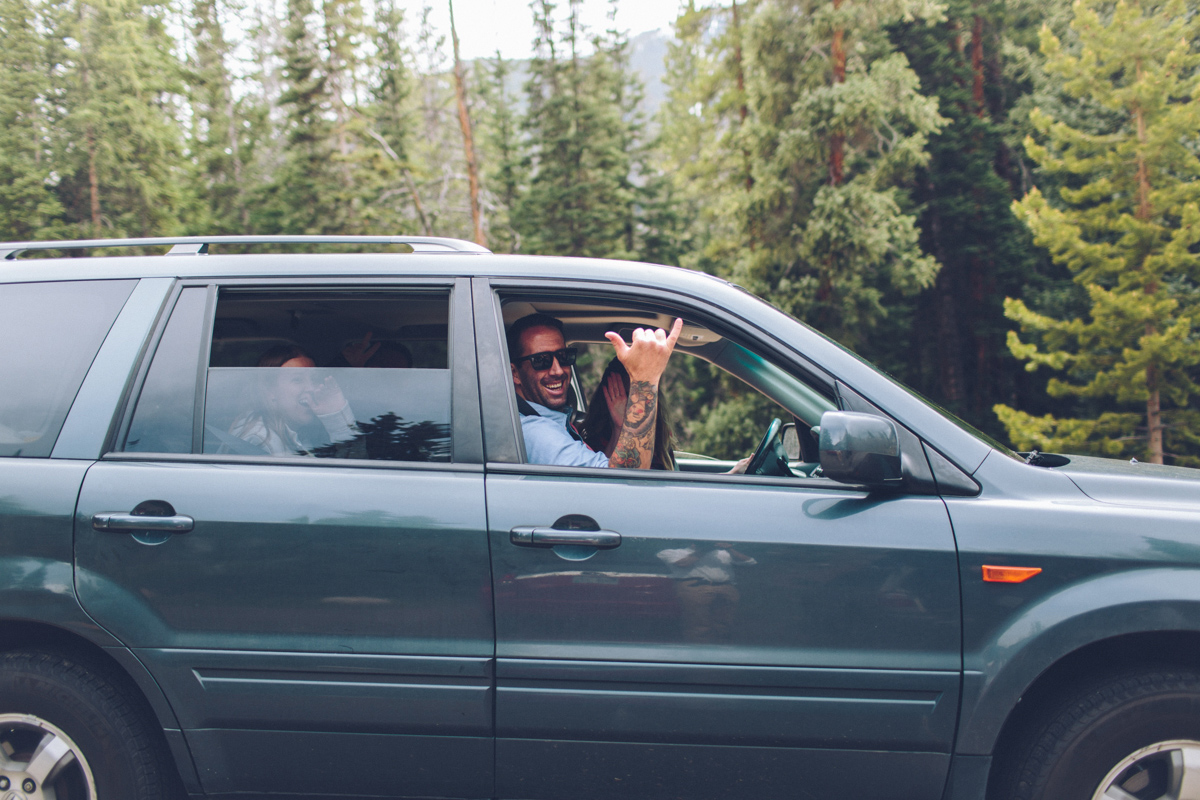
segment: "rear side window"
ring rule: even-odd
[[[221,455],[443,462],[451,459],[451,385],[448,358],[448,291],[223,290],[218,294],[209,350],[200,354],[207,363],[197,369],[197,350],[204,337],[202,289],[186,289],[182,295],[154,358],[126,440],[126,451],[157,452],[194,452]],[[200,426],[195,426],[196,399],[202,399]]]
[[[75,395],[105,337],[137,281],[127,280],[8,284],[0,287],[0,456],[49,457]]]

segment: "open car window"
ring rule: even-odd
[[[684,326],[660,387],[660,408],[665,408],[674,436],[675,467],[682,471],[725,472],[756,447],[773,418],[796,423],[802,438],[810,437],[795,474],[806,475],[816,466],[815,440],[808,429],[819,423],[822,412],[837,409],[832,389],[784,368],[754,348],[747,337],[683,311]],[[635,327],[670,328],[677,310],[577,300],[519,298],[502,305],[506,327],[527,314],[544,313],[562,321],[565,341],[580,352],[574,371],[571,403],[585,432],[589,429],[586,421],[607,411],[591,407],[605,402],[598,388],[606,367],[615,356],[604,332],[616,331],[628,342]]]

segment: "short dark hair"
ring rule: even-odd
[[[520,351],[521,345],[521,338],[524,332],[534,327],[548,327],[557,330],[560,334],[563,333],[563,325],[561,321],[549,315],[541,313],[533,313],[518,320],[509,327],[506,337],[511,361],[522,355]]]

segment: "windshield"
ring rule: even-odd
[[[968,433],[984,442],[1001,453],[1016,460],[1025,461],[1023,458],[1006,445],[987,434],[905,384],[846,346],[823,333],[744,288],[734,284],[734,286],[774,310],[785,314],[814,333],[873,370],[884,375],[897,386]]]

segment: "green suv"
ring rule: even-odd
[[[504,798],[508,800],[773,800],[777,798],[1098,800],[1200,797],[1200,471],[1073,456],[1013,453],[946,414],[823,336],[735,286],[696,271],[638,263],[496,255],[465,241],[418,237],[215,237],[182,239],[0,244],[0,799],[145,800],[168,797]],[[505,326],[533,312],[560,319],[567,344],[604,359],[612,352],[603,334],[684,322],[671,368],[697,358],[730,375],[777,410],[745,474],[728,474],[736,461],[677,451],[673,470],[594,469],[527,464]],[[21,259],[114,246],[169,247],[164,255]],[[213,253],[209,249],[323,249],[336,242],[379,252]],[[577,403],[591,394],[590,373],[571,377]]]

